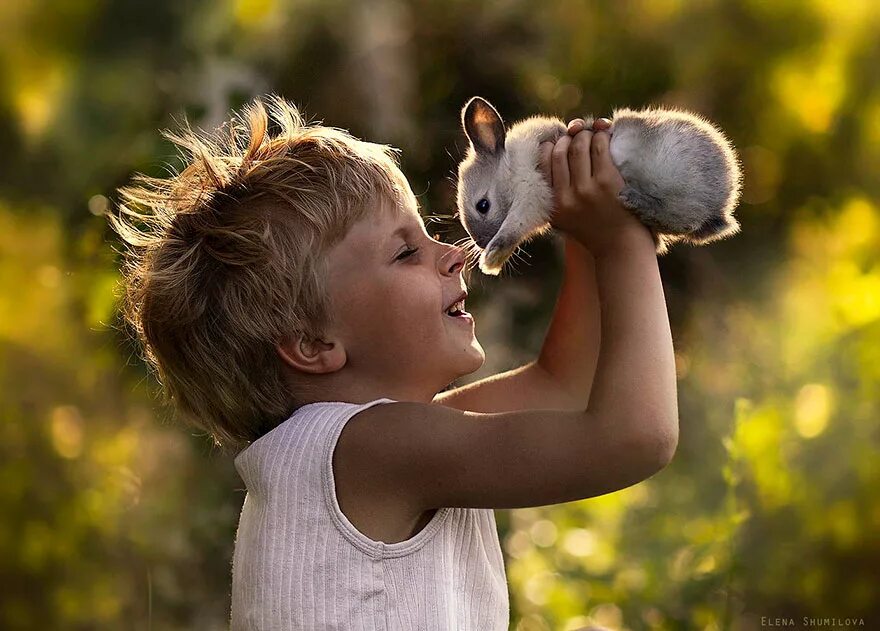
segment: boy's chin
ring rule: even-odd
[[[462,362],[460,377],[473,373],[481,368],[485,361],[485,353],[478,341],[474,340],[472,345],[466,350],[467,355],[466,360]]]

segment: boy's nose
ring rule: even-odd
[[[441,259],[441,271],[447,275],[454,275],[464,268],[466,261],[465,249],[457,246],[449,246],[448,251],[444,253]]]

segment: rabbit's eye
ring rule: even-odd
[[[490,207],[490,203],[488,199],[482,198],[477,202],[476,207],[477,210],[482,213],[487,213]]]

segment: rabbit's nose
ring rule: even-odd
[[[484,249],[488,244],[491,240],[492,236],[482,236],[482,235],[474,238],[475,243],[481,248]]]

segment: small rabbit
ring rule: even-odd
[[[739,200],[742,182],[740,162],[731,144],[717,127],[700,116],[676,109],[648,108],[638,111],[618,107],[613,114],[610,148],[611,158],[626,183],[618,197],[651,231],[658,255],[666,254],[669,244],[681,240],[698,246],[738,233],[740,226],[732,213]],[[568,130],[560,119],[534,115],[513,125],[508,132],[497,110],[485,99],[473,96],[462,109],[462,125],[471,144],[458,169],[458,211],[462,222],[474,242],[483,249],[479,266],[484,273],[496,275],[521,242],[548,230],[553,203],[552,189],[539,169],[539,143],[555,141]],[[586,127],[591,129],[593,117],[586,117]]]

